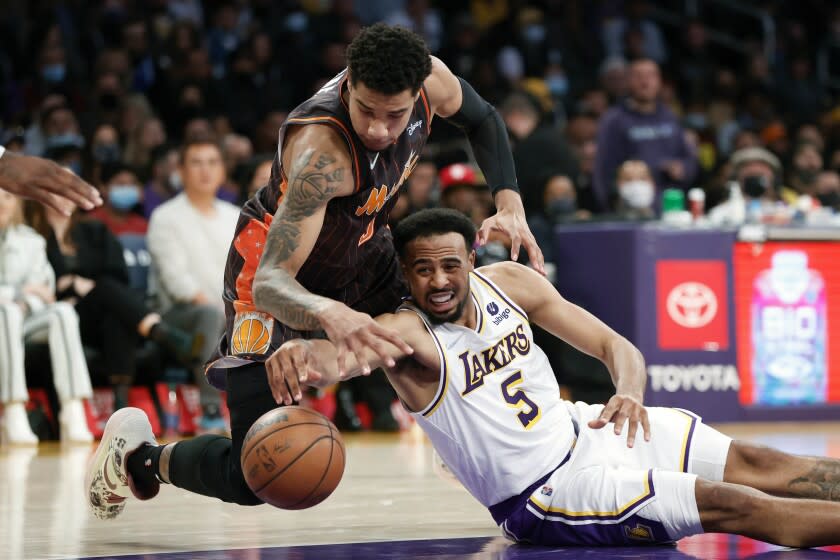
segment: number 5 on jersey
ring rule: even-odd
[[[539,419],[541,415],[539,408],[517,385],[521,384],[523,380],[521,370],[518,370],[501,383],[501,391],[504,399],[510,407],[521,409],[517,414],[518,419],[526,430],[531,428]]]

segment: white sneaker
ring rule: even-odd
[[[24,403],[18,402],[13,402],[4,404],[4,411],[1,439],[9,444],[16,445],[38,445],[38,438],[33,432],[29,423]]]
[[[148,418],[144,412],[138,408],[126,407],[115,412],[108,420],[101,441],[89,463],[85,483],[89,504],[94,515],[103,520],[116,518],[124,509],[126,498],[132,495],[142,500],[150,499],[157,495],[159,488],[158,482],[149,488],[137,489],[127,470],[127,457],[144,444],[157,445]]]
[[[93,436],[88,427],[83,403],[81,399],[70,399],[62,403],[59,415],[61,441],[67,443],[76,443],[87,444],[93,442]]]

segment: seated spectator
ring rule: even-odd
[[[164,145],[153,149],[151,157],[151,177],[144,187],[143,200],[143,216],[148,220],[155,209],[162,203],[168,200],[180,191],[182,185],[178,165],[180,155],[177,147],[170,145]]]
[[[620,220],[650,220],[656,217],[654,206],[656,190],[650,170],[645,162],[638,160],[631,160],[623,163],[618,169],[616,180],[616,187],[618,194],[617,210],[615,216]]]
[[[130,233],[137,234],[145,234],[148,227],[147,220],[135,211],[141,207],[143,194],[141,183],[133,169],[126,164],[118,162],[103,165],[101,169],[101,182],[99,186],[104,201],[103,205],[90,212],[89,216],[105,224],[110,232],[117,236]]]
[[[187,366],[195,364],[203,339],[190,335],[165,321],[145,304],[145,295],[129,286],[127,270],[121,244],[102,222],[94,219],[85,219],[79,211],[68,217],[34,201],[25,201],[26,221],[47,240],[47,257],[56,275],[56,299],[74,306],[79,318],[79,327],[83,344],[99,351],[110,384],[115,390],[115,408],[126,406],[129,387],[133,384],[136,372],[136,351],[140,337],[155,340],[179,362]]]
[[[254,167],[250,178],[248,182],[245,200],[249,199],[254,196],[259,189],[268,184],[270,177],[273,160],[274,159],[266,157],[260,159]]]
[[[840,175],[837,171],[822,171],[817,177],[815,185],[815,195],[823,208],[831,208],[835,212],[840,212]]]
[[[804,142],[797,145],[793,152],[787,185],[791,188],[783,188],[780,193],[781,198],[788,204],[793,205],[801,195],[807,195],[814,196],[817,177],[823,168],[823,159],[821,153],[815,144],[808,142]]]
[[[47,259],[44,239],[22,223],[21,200],[9,193],[0,189],[0,315],[3,327],[0,331],[4,350],[0,356],[0,399],[4,412],[1,439],[12,444],[37,444],[38,440],[29,424],[25,407],[28,397],[24,364],[24,342],[47,340],[49,346],[54,386],[61,404],[59,415],[60,435],[63,441],[87,443],[93,439],[88,427],[82,399],[92,397],[92,388],[79,333],[77,314],[66,302],[54,302],[55,275]]]
[[[781,187],[782,168],[779,159],[768,150],[758,147],[751,147],[736,151],[730,160],[734,182],[738,185],[743,196],[743,201],[727,199],[710,210],[709,219],[712,224],[739,223],[745,215],[747,210],[767,216],[770,221],[786,221],[784,212],[780,212],[779,206],[785,206],[779,200],[778,192]],[[740,203],[746,207],[742,209],[737,208]]]
[[[225,265],[239,215],[238,207],[217,198],[217,192],[226,179],[220,146],[208,138],[186,142],[182,149],[179,172],[183,185],[183,191],[158,207],[151,216],[148,232],[148,245],[152,260],[153,278],[156,282],[158,296],[164,319],[188,332],[202,334],[204,342],[199,355],[202,363],[210,359],[215,351],[225,323],[222,294]],[[207,383],[202,366],[194,368],[195,379],[201,390],[203,414],[201,421],[203,430],[219,431],[225,428],[219,412],[220,394]]]

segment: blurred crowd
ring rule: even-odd
[[[99,0],[7,0],[0,16],[0,141],[7,149],[51,158],[100,188],[106,204],[92,213],[66,220],[17,201],[0,201],[1,244],[11,252],[9,231],[27,224],[39,234],[53,272],[17,282],[35,286],[45,305],[71,304],[80,320],[76,336],[90,367],[82,374],[114,388],[117,408],[129,401],[128,390],[145,371],[160,372],[168,365],[192,371],[201,387],[200,364],[211,355],[223,323],[221,280],[238,207],[267,181],[280,127],[290,110],[345,67],[344,49],[363,25],[379,21],[407,26],[424,36],[432,52],[498,108],[508,129],[529,224],[550,261],[551,230],[558,225],[594,220],[655,220],[662,217],[663,201],[673,189],[703,202],[699,213],[708,224],[735,224],[752,219],[781,225],[809,216],[833,217],[840,207],[840,90],[830,76],[840,73],[840,7],[828,0],[716,2],[621,0]],[[478,223],[493,213],[492,201],[461,132],[439,121],[390,218],[393,223],[415,210],[437,205],[460,209]],[[389,397],[371,397],[374,388],[339,393],[345,426],[360,427],[353,403],[367,399],[377,428],[395,429]],[[29,350],[42,339],[30,328],[41,309],[34,300],[23,309],[22,336]],[[220,428],[219,398],[210,389],[201,392],[207,430]],[[508,258],[504,238],[481,248],[480,264]],[[61,402],[90,396],[85,388],[59,391]],[[0,392],[5,403],[20,402],[21,391]],[[0,307],[14,300],[0,292]]]

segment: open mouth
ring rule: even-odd
[[[430,307],[434,312],[439,313],[445,312],[451,310],[455,305],[455,295],[453,291],[448,291],[446,292],[440,292],[433,294],[428,297],[428,302]]]

